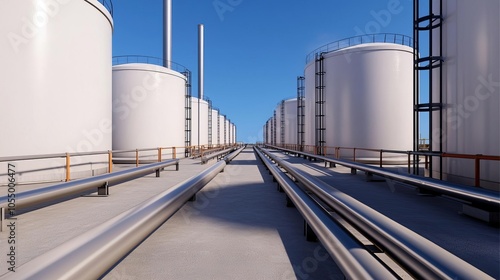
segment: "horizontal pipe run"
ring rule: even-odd
[[[313,229],[320,241],[335,261],[344,274],[349,279],[398,279],[390,272],[367,251],[361,244],[356,241],[342,228],[338,225],[306,194],[287,176],[274,165],[256,148],[254,149],[259,156],[296,207],[302,216]]]
[[[234,152],[224,157],[224,161],[228,164],[244,149],[246,148],[246,145],[244,145],[244,146],[240,148]]]
[[[473,266],[421,236],[347,195],[339,191],[320,180],[302,171],[298,170],[288,163],[267,151],[264,151],[280,166],[286,170],[295,178],[305,185],[308,190],[312,192],[362,232],[371,237],[402,264],[406,266],[415,275],[422,279],[492,279],[491,277]]]
[[[16,194],[16,210],[20,210],[38,205],[44,203],[50,203],[69,196],[78,194],[95,189],[102,186],[106,183],[111,186],[130,180],[147,175],[165,167],[179,164],[179,160],[168,160],[158,163],[154,163],[149,165],[101,175],[72,181],[58,184],[42,188],[19,193]],[[2,196],[0,199],[0,208],[8,208],[7,196]]]
[[[20,266],[16,271],[3,275],[0,279],[98,279],[160,226],[179,209],[194,195],[215,177],[226,165],[225,161],[220,161],[198,174],[153,197],[137,206],[78,236]]]
[[[394,172],[365,164],[352,162],[344,160],[331,158],[312,154],[269,146],[280,150],[302,155],[341,165],[350,168],[356,169],[386,178],[408,184],[416,187],[425,189],[460,199],[472,203],[476,207],[486,209],[490,209],[494,211],[499,211],[500,207],[500,198],[498,193],[490,190],[482,189],[441,181],[435,179],[412,175],[399,174]]]
[[[235,148],[230,148],[228,149],[227,149],[217,152],[202,156],[201,158],[201,162],[204,164],[208,162],[210,159],[221,156],[228,154],[235,150]]]

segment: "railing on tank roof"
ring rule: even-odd
[[[318,48],[309,53],[306,58],[306,64],[313,60],[318,53],[326,53],[366,43],[391,43],[403,45],[413,47],[413,39],[410,37],[405,35],[392,33],[381,33],[379,34],[368,34],[351,37],[329,43]]]
[[[112,17],[113,15],[113,4],[112,0],[98,0],[110,13]]]
[[[112,60],[112,65],[118,65],[130,63],[143,63],[156,65],[164,67],[167,61],[161,58],[148,56],[138,55],[124,55],[122,56],[114,56]],[[186,67],[180,64],[170,61],[170,69],[182,73],[189,71]]]

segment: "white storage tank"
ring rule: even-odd
[[[38,155],[59,153],[90,152],[111,150],[111,71],[113,19],[110,13],[98,0],[74,1],[54,1],[0,1],[0,33],[3,38],[0,42],[2,58],[0,65],[0,75],[2,79],[0,86],[0,125],[2,129],[0,140],[0,157],[11,156]],[[17,183],[65,180],[65,159],[48,159],[31,161],[16,161]],[[71,157],[71,179],[107,172],[107,155],[94,156]],[[7,162],[0,162],[0,168],[6,172]],[[4,180],[0,179],[2,185]]]
[[[499,31],[500,23],[500,1],[494,0],[461,1],[453,0],[443,0],[443,11],[435,10],[435,14],[441,14],[444,18],[442,29],[443,38],[442,47],[444,60],[443,67],[443,109],[442,136],[443,152],[450,153],[467,154],[500,155],[500,35]],[[470,185],[474,185],[474,159],[464,159],[444,158],[443,163],[443,179]],[[500,191],[500,161],[481,160],[480,186]],[[435,76],[433,88],[435,94],[439,93],[439,78]],[[434,53],[438,53],[439,41],[435,37],[434,42]],[[433,167],[436,171],[434,176],[438,176],[439,164],[434,162]],[[439,143],[433,142],[434,148],[439,147]],[[433,127],[439,127],[439,123],[434,123]],[[438,132],[433,139],[438,140]]]
[[[236,131],[236,126],[233,122],[232,127],[232,136],[233,144],[236,144],[237,143],[237,139],[236,136],[237,138]]]
[[[219,113],[219,143],[220,141],[219,145],[223,146],[227,144],[225,141],[225,132],[226,116],[222,114]]]
[[[271,144],[271,118],[269,118],[266,122],[266,123],[263,128],[264,133],[263,134],[263,143],[267,144]]]
[[[297,101],[296,97],[291,99],[285,100],[284,105],[284,134],[285,144],[291,147],[290,145],[295,145],[297,142]]]
[[[236,144],[237,142],[237,129],[235,124],[234,123],[232,127],[233,139],[233,144]]]
[[[178,72],[158,65],[141,63],[127,63],[113,66],[113,150],[126,150],[165,147],[183,147],[185,143],[185,101],[186,77]],[[157,151],[140,152],[141,159],[157,159]],[[125,154],[117,154],[116,158],[126,158],[135,157],[135,152]],[[184,152],[177,148],[177,158]]]
[[[276,145],[276,128],[275,130],[276,122],[275,115],[272,116],[270,120],[270,144],[272,145]]]
[[[192,119],[192,125],[191,142],[193,146],[203,146],[206,148],[208,145],[208,102],[205,100],[201,100],[196,97],[192,97],[191,101]],[[200,113],[200,117],[199,119],[200,123],[198,126],[198,113]],[[199,132],[199,138],[197,137]],[[198,111],[198,106],[200,107]]]
[[[230,121],[227,117],[226,115],[225,128],[225,142],[228,146],[229,145],[231,144],[230,133]]]
[[[413,48],[402,44],[386,43],[364,43],[323,54],[323,86],[324,98],[324,133],[325,147],[347,147],[401,150],[412,150],[413,124]],[[305,137],[307,145],[315,145],[315,123],[316,105],[315,82],[317,66],[314,59],[305,67],[306,92]],[[356,156],[358,160],[377,157],[373,152],[357,151]],[[343,150],[342,157],[352,157],[352,150]],[[328,153],[333,154],[333,149],[329,149]]]
[[[213,109],[211,110],[212,118],[212,145],[213,147],[217,147],[219,144],[218,140],[219,130],[219,126],[218,122],[219,116],[219,112],[217,109]]]
[[[275,119],[275,141],[277,146],[281,146],[282,145],[284,141],[282,133],[283,129],[282,128],[284,125],[284,117],[283,119],[281,115],[282,111],[282,107],[284,111],[284,106],[283,102],[279,102],[275,109],[274,113]]]

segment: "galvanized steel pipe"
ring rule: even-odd
[[[245,145],[234,152],[230,154],[225,157],[224,156],[224,161],[228,164],[244,149],[246,148],[246,145]]]
[[[360,230],[373,238],[401,263],[405,265],[415,275],[422,279],[493,279],[488,275],[461,259],[421,236],[347,195],[339,191],[320,180],[300,170],[269,152],[263,151],[269,156],[280,166],[286,170],[295,178],[305,185],[308,190],[312,192]]]
[[[194,195],[216,176],[226,165],[225,161],[220,161],[199,174],[186,180],[159,194],[139,205],[121,214],[85,233],[68,241],[46,253],[20,266],[15,272],[6,274],[0,279],[95,279],[100,277],[163,223],[179,209],[183,206],[186,201]]]
[[[234,148],[230,148],[218,152],[212,153],[208,155],[205,155],[201,157],[201,161],[203,164],[208,162],[211,159],[215,157],[217,157],[228,154],[236,149]]]
[[[174,160],[169,160],[140,167],[92,177],[58,184],[38,189],[36,189],[16,194],[16,210],[21,210],[30,207],[38,205],[42,203],[50,203],[69,196],[78,194],[95,189],[102,186],[107,183],[110,186],[114,185],[133,179],[147,175],[165,167],[179,164],[179,159]],[[0,208],[8,208],[7,196],[2,196],[0,199]]]
[[[255,147],[256,152],[284,190],[287,195],[292,201],[302,216],[313,229],[318,238],[347,278],[350,279],[398,279],[389,271],[368,252],[361,244],[357,242],[341,227],[337,224],[306,194],[287,176],[274,165]]]
[[[363,164],[311,154],[287,149],[283,149],[278,147],[269,146],[280,150],[302,155],[341,165],[347,167],[363,171],[386,178],[412,185],[421,188],[460,199],[474,204],[475,207],[480,207],[486,209],[492,209],[496,211],[500,208],[500,197],[498,192],[450,183],[429,178],[419,177],[411,175],[400,174],[383,169]]]

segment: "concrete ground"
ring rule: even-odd
[[[138,247],[105,275],[103,279],[344,279],[342,274],[320,244],[307,242],[303,236],[303,220],[295,209],[285,207],[285,194],[277,192],[275,184],[250,148],[243,152],[198,194],[198,201],[189,202]],[[168,167],[157,179],[154,174],[111,187],[109,197],[79,197],[18,215],[16,223],[16,263],[17,267],[127,210],[155,195],[200,172],[215,162],[211,161],[206,165],[201,165],[198,160],[185,159],[181,161],[180,171],[174,171],[176,167]],[[0,250],[4,260],[0,262],[0,274],[7,272],[8,232],[1,232]],[[24,186],[24,190],[40,186]],[[128,167],[120,166],[114,170]]]
[[[303,235],[303,221],[296,209],[285,207],[285,195],[276,191],[276,184],[250,148],[246,149],[198,194],[198,201],[186,203],[181,209],[105,275],[105,279],[343,279],[343,275],[320,244],[307,242]],[[482,270],[495,278],[500,280],[500,230],[460,214],[460,203],[441,197],[419,196],[413,188],[384,180],[377,182],[366,182],[363,174],[351,175],[349,168],[325,168],[323,163],[311,162],[301,158],[289,157],[290,162],[418,233]],[[158,179],[153,174],[125,183],[111,187],[109,197],[79,197],[18,215],[16,233],[16,267],[78,235],[145,201],[149,198],[200,172],[212,164],[213,160],[206,165],[200,165],[199,160],[183,159],[178,172],[174,166],[167,168]],[[8,234],[3,231],[0,235],[0,253],[4,256],[0,262],[0,274],[7,272]],[[132,166],[115,166],[116,170]]]
[[[478,268],[496,279],[500,279],[500,229],[490,226],[483,222],[461,214],[462,204],[454,199],[437,196],[419,195],[415,188],[381,178],[376,182],[367,182],[364,173],[359,171],[357,175],[350,175],[351,169],[338,166],[334,168],[325,168],[323,163],[309,161],[302,158],[291,157],[276,153],[290,161],[296,167],[318,177],[325,182],[412,230],[428,239]],[[406,165],[386,167],[401,173],[406,173]]]
[[[103,278],[106,279],[343,279],[343,275],[320,244],[307,242],[303,235],[303,220],[295,208],[286,208],[284,194],[277,192],[275,183],[251,149],[246,149],[225,168],[225,172],[220,174],[198,194],[197,201],[188,203]]]

